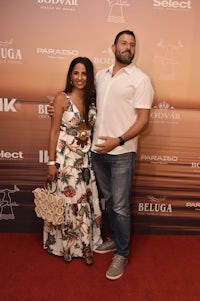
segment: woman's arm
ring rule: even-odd
[[[62,117],[64,111],[66,100],[66,98],[62,93],[58,94],[53,103],[54,111],[54,113],[51,119],[51,125],[49,137],[48,150],[49,157],[48,168],[48,179],[54,181],[57,175],[57,169],[54,163],[56,159],[56,149],[59,133]]]

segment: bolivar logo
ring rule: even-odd
[[[161,8],[174,9],[191,9],[192,7],[192,1],[188,0],[189,1],[184,1],[170,0],[166,1],[168,0],[153,0],[153,6],[157,8]]]
[[[78,0],[38,0],[38,3],[50,4],[54,4],[54,5],[58,4],[67,5],[76,5],[77,7],[78,3]]]

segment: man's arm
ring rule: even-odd
[[[137,109],[138,117],[136,121],[126,132],[121,135],[125,142],[137,136],[144,131],[148,124],[149,123],[150,109]],[[102,136],[97,138],[102,140],[102,143],[96,144],[95,146],[95,150],[97,153],[101,153],[103,154],[107,153],[111,151],[116,147],[119,146],[119,142],[120,142],[118,137],[114,137]]]

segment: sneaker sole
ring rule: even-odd
[[[98,249],[93,250],[93,252],[101,254],[110,253],[108,252],[113,252],[117,249],[114,248],[112,249],[102,251],[104,250],[96,250]]]
[[[124,273],[124,272],[120,274],[115,276],[110,276],[107,274],[106,273],[106,278],[110,280],[116,280],[120,278]]]

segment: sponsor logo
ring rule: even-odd
[[[78,0],[37,0],[37,3],[40,4],[40,9],[52,10],[59,11],[75,11],[79,4],[78,5]]]
[[[182,1],[172,0],[153,0],[153,7],[159,9],[161,9],[178,10],[176,9],[181,10],[191,9],[192,7],[192,1],[188,0],[186,1],[180,0]]]
[[[192,162],[191,165],[192,170],[193,168],[193,172],[200,172],[200,162]]]
[[[157,44],[156,53],[157,53],[154,57],[154,58],[158,63],[158,67],[156,68],[160,71],[159,72],[158,78],[161,80],[168,81],[172,81],[176,80],[176,76],[175,72],[177,67],[181,65],[178,58],[179,51],[183,48],[183,43],[179,40],[175,43],[166,43],[161,39]]]
[[[21,151],[12,152],[1,150],[0,153],[0,160],[17,160],[24,159],[23,152]]]
[[[78,56],[79,53],[78,50],[61,49],[45,48],[39,48],[39,46],[36,50],[36,53],[39,55],[44,55],[51,59],[66,59],[67,56]]]
[[[168,103],[164,101],[161,102],[155,106],[154,107],[154,108],[164,110],[172,110],[175,108]]]
[[[38,104],[38,117],[41,119],[48,119],[51,117],[48,114],[48,108],[50,101],[52,101],[56,98],[53,96],[47,96],[48,102],[48,104]]]
[[[13,98],[10,100],[7,99],[9,98],[0,98],[0,112],[11,112],[15,113],[21,109],[21,104],[17,99]]]
[[[13,189],[1,189],[0,192],[0,220],[14,220],[15,218],[15,217],[13,209],[14,206],[19,206],[17,203],[12,201],[11,194],[13,194],[21,190],[15,184]]]
[[[98,56],[94,57],[93,62],[94,63],[96,68],[99,69],[105,68],[113,64],[114,64],[114,60],[113,53],[111,49],[112,48],[108,48],[104,50],[103,50],[100,56]]]
[[[167,203],[166,198],[167,197],[157,198],[153,196],[147,196],[147,202],[142,202],[138,203],[137,207],[138,215],[160,215],[167,216],[172,215],[173,210],[172,205],[173,204]]]
[[[38,117],[41,119],[48,119],[51,117],[49,117],[47,109],[49,104],[38,104]]]
[[[124,7],[130,6],[129,5],[128,1],[122,0],[115,1],[111,0],[107,0],[109,7],[108,17],[107,18],[107,22],[118,23],[125,23],[125,20],[123,12]]]
[[[162,101],[153,107],[150,114],[150,122],[155,123],[164,123],[173,124],[177,124],[180,119],[181,119],[181,114],[178,112],[173,110],[175,108],[165,101]]]
[[[195,210],[196,211],[200,211],[200,202],[187,202],[186,204],[186,208],[191,208]]]
[[[178,161],[178,157],[174,156],[160,155],[141,155],[141,158],[140,156],[141,161],[150,161],[150,163],[157,164],[166,164],[174,162],[177,162]]]
[[[191,165],[192,168],[200,168],[200,162],[192,162]]]
[[[49,158],[48,153],[48,151],[46,150],[39,150],[39,163],[47,163]]]
[[[0,63],[17,64],[22,64],[22,54],[20,49],[18,48],[13,47],[13,39],[9,39],[11,40],[1,41],[0,42]]]

